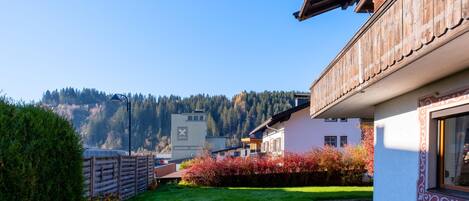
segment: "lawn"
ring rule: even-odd
[[[373,189],[372,187],[296,187],[274,188],[255,188],[231,187],[225,188],[203,187],[194,187],[172,184],[162,186],[155,191],[147,192],[138,196],[130,201],[158,201],[162,200],[181,201],[245,201],[249,200],[270,201],[282,201],[286,200],[291,201],[307,201],[316,200],[339,199],[367,198],[371,200]]]

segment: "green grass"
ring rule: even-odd
[[[138,196],[130,201],[158,201],[162,200],[181,201],[246,201],[250,200],[269,201],[281,201],[285,200],[292,201],[308,201],[314,200],[343,199],[366,198],[371,199],[373,190],[373,187],[296,187],[274,188],[254,188],[232,187],[223,188],[207,187],[194,187],[182,185],[169,184],[162,186],[155,191],[147,192]]]

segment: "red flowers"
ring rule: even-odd
[[[366,168],[368,172],[368,174],[373,175],[374,171],[374,129],[371,125],[371,127],[362,128],[363,139],[362,143],[366,153],[366,161],[365,159],[366,164]]]
[[[287,154],[283,157],[278,157],[274,158],[270,157],[240,158],[226,158],[218,161],[210,157],[196,158],[183,176],[183,180],[190,183],[198,185],[215,186],[227,186],[231,185],[246,186],[273,186],[327,184],[344,185],[350,183],[357,185],[361,185],[361,179],[366,171],[366,152],[361,146],[356,147],[348,147],[341,151],[331,147],[327,147],[320,149],[316,149],[304,154]]]

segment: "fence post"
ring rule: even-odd
[[[147,156],[146,159],[146,186],[148,189],[149,183],[149,156]]]
[[[151,161],[152,161],[150,166],[151,172],[150,171],[151,178],[151,182],[155,182],[155,165],[156,161],[155,160],[155,156],[151,155],[152,159],[151,157]]]
[[[119,199],[121,199],[121,171],[122,167],[121,169],[122,165],[121,166],[122,162],[121,164],[122,158],[122,156],[118,156],[118,168],[117,166],[118,170],[117,168],[118,173],[117,182],[118,189],[117,191]]]
[[[93,198],[94,196],[94,190],[95,174],[95,160],[96,160],[94,156],[91,158],[90,165],[90,171],[91,175],[90,180],[90,198]]]
[[[135,156],[135,171],[134,184],[135,194],[134,193],[135,197],[137,194],[137,189],[138,173],[138,156]]]

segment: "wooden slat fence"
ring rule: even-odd
[[[140,193],[144,192],[154,179],[154,158],[151,156],[120,156],[118,157],[103,157],[97,158],[93,157],[84,159],[83,164],[84,186],[85,191],[83,195],[87,198],[95,197],[112,194],[117,195],[123,200],[125,200],[135,196]]]

